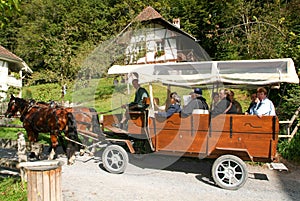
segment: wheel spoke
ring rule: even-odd
[[[221,166],[224,170],[225,169],[228,167],[224,166],[223,162],[221,165],[220,163],[220,168]]]
[[[240,180],[233,176],[234,177],[231,177],[230,181],[231,179],[231,182],[230,184],[234,185],[240,181]]]

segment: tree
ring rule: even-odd
[[[51,80],[55,82],[58,80],[74,78],[82,67],[82,64],[90,54],[92,58],[93,50],[100,45],[104,46],[103,42],[115,37],[148,5],[154,7],[166,20],[170,21],[174,18],[180,18],[182,29],[199,39],[199,43],[214,60],[237,59],[252,59],[269,58],[292,57],[297,63],[299,56],[299,47],[294,45],[299,43],[299,27],[297,28],[298,21],[299,0],[289,1],[261,1],[253,0],[249,1],[237,0],[224,1],[220,0],[180,0],[176,1],[168,0],[149,1],[131,0],[109,0],[104,2],[96,0],[72,0],[68,1],[60,0],[55,1],[45,0],[21,1],[21,11],[18,17],[9,22],[0,32],[0,43],[25,60],[34,71],[50,71],[57,75],[60,79]]]
[[[73,78],[76,74],[80,66],[78,62],[71,62],[77,59],[79,53],[82,53],[81,45],[87,43],[95,45],[101,40],[105,40],[107,36],[111,34],[110,32],[106,33],[109,29],[109,25],[106,20],[107,16],[106,5],[96,0],[70,1],[59,0],[54,2],[49,0],[39,1],[41,0],[34,0],[29,2],[25,2],[22,6],[22,16],[16,19],[18,26],[16,30],[17,34],[16,39],[17,45],[15,52],[27,62],[34,71],[48,71],[57,74],[57,79],[51,80],[54,82]],[[92,51],[92,45],[89,49],[85,49],[86,53]]]
[[[20,10],[19,6],[20,2],[20,0],[4,0],[0,1],[0,13],[1,11],[2,15],[0,15],[0,28],[3,28],[14,16],[18,14]]]

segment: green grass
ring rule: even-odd
[[[0,201],[26,201],[27,199],[27,187],[26,183],[22,182],[20,178],[12,177],[8,177],[4,178],[0,177]]]
[[[21,132],[25,133],[25,129],[21,128],[4,127],[0,127],[0,138],[5,139],[16,140],[17,138],[17,133]],[[9,124],[22,125],[22,121],[21,123],[19,119],[12,119],[12,121],[10,122],[5,122]]]
[[[25,135],[26,141],[27,139],[27,137],[26,132],[24,128],[20,128],[6,127],[0,127],[0,138],[3,139],[17,140],[18,136],[16,135],[20,132],[23,132]],[[40,133],[38,138],[40,143],[44,144],[48,144],[50,143],[49,134],[45,133]],[[22,125],[22,122],[18,119],[16,119],[9,123],[11,124]]]
[[[24,133],[25,133],[25,129],[21,128],[8,128],[0,127],[0,138],[5,139],[16,140],[17,138],[17,133],[21,132],[20,131]]]

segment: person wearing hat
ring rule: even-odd
[[[181,108],[180,104],[181,100],[179,95],[176,92],[172,92],[170,95],[171,100],[170,101],[171,104],[170,104],[168,108],[165,112],[161,112],[157,111],[154,112],[157,116],[165,118],[169,118],[171,116],[175,113],[179,113],[181,112]]]
[[[209,110],[209,108],[205,98],[202,95],[202,89],[200,88],[195,88],[192,94],[191,95],[192,100],[185,106],[181,112],[181,116],[184,117],[186,117],[192,114],[194,109],[198,109]]]

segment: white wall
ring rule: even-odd
[[[20,79],[18,79],[13,76],[9,75],[8,62],[1,60],[0,61],[0,100],[6,98],[6,93],[4,93],[8,90],[9,86],[18,87],[16,88],[21,88],[22,86],[22,80]]]
[[[0,90],[2,90],[6,91],[8,88],[7,82],[8,74],[8,69],[7,65],[8,66],[7,62],[3,61],[0,60]]]
[[[177,60],[177,54],[176,39],[174,39],[175,33],[161,26],[156,25],[156,28],[145,28],[141,29],[132,35],[131,39],[129,43],[126,51],[127,59],[129,64],[136,63],[145,63],[161,61]],[[160,50],[163,50],[165,54],[159,57],[155,57],[155,53]],[[145,56],[138,53],[142,51],[146,52]]]

